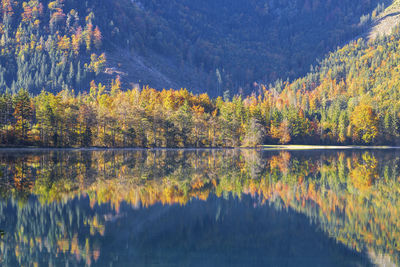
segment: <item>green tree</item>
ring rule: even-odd
[[[14,110],[14,116],[16,120],[16,124],[15,126],[17,135],[19,136],[22,143],[27,143],[27,134],[30,127],[30,123],[32,118],[33,112],[33,106],[28,91],[22,88],[15,97],[14,102],[15,107]]]

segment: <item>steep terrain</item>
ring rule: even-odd
[[[278,80],[270,85],[254,84],[255,95],[212,98],[217,92],[196,95],[186,90],[154,90],[169,86],[179,86],[182,81],[194,83],[191,74],[198,73],[197,80],[207,81],[205,72],[197,72],[195,62],[184,61],[177,67],[172,56],[167,53],[159,55],[150,44],[141,51],[128,44],[117,46],[123,40],[129,41],[132,35],[139,39],[139,33],[127,29],[132,26],[114,20],[104,25],[104,18],[113,13],[116,19],[126,18],[129,9],[116,6],[114,10],[90,9],[71,9],[80,4],[71,2],[49,2],[46,7],[37,0],[21,6],[7,4],[3,10],[4,23],[2,27],[0,83],[3,90],[9,86],[16,94],[0,94],[0,139],[2,144],[50,146],[160,147],[249,146],[268,143],[323,144],[400,144],[400,26],[394,27],[392,34],[369,40],[360,38],[330,53],[310,70],[308,74],[291,82]],[[364,15],[359,23],[364,29],[386,14],[395,6],[397,2],[385,9],[381,4],[371,15]],[[228,69],[217,70],[219,95],[224,89],[236,87],[223,87]],[[148,83],[140,77],[159,83],[162,87],[154,89],[147,87],[139,91],[140,84]],[[23,8],[21,21],[13,19],[19,7]],[[61,94],[44,92],[33,95],[43,89],[56,92],[63,90]],[[69,92],[73,88],[87,92],[79,94]],[[175,73],[179,73],[182,80],[173,79]],[[211,56],[214,46],[210,44],[209,51]],[[233,75],[231,81],[240,78]],[[167,25],[158,22],[152,25]],[[47,27],[46,18],[51,22]],[[179,48],[171,46],[172,51]]]
[[[375,39],[379,36],[387,35],[391,33],[394,27],[399,24],[400,20],[400,1],[398,0],[394,0],[392,4],[374,19],[372,26],[368,33],[368,39],[371,40]]]
[[[249,93],[255,90],[254,82],[268,83],[280,78],[295,78],[307,72],[311,64],[315,64],[317,58],[323,57],[326,53],[363,32],[367,26],[360,23],[360,17],[373,11],[381,1],[291,1],[259,1],[246,1],[242,0],[228,1],[187,1],[177,0],[173,1],[134,1],[135,6],[156,22],[152,38],[148,38],[142,33],[136,34],[136,40],[148,40],[145,45],[133,45],[134,56],[146,50],[144,57],[150,65],[180,86],[196,91],[207,88],[210,95],[221,95],[225,91]],[[141,80],[159,89],[159,84],[149,79]],[[143,68],[143,74],[138,76],[145,76],[148,72]],[[126,68],[127,73],[131,70]]]
[[[311,64],[338,45],[359,35],[365,30],[365,25],[360,22],[360,17],[373,11],[381,1],[375,0],[334,0],[330,1],[310,0],[235,0],[231,1],[221,0],[188,1],[180,0],[163,1],[121,0],[110,1],[46,0],[14,1],[2,0],[0,26],[0,90],[17,91],[23,87],[34,93],[44,90],[57,92],[63,89],[88,90],[90,81],[95,80],[108,86],[119,76],[125,88],[148,84],[158,89],[186,87],[195,92],[208,92],[211,96],[222,95],[227,89],[232,93],[250,93],[256,90],[259,83],[270,83],[279,78],[295,78],[307,72]]]
[[[123,90],[118,80],[113,82],[109,91],[105,86],[91,82],[89,92],[76,95],[67,91],[57,94],[43,92],[32,98],[26,90],[20,90],[16,95],[0,94],[0,144],[15,145],[27,145],[63,147],[95,146],[100,147],[220,147],[253,146],[264,144],[371,144],[400,145],[400,26],[394,29],[392,34],[369,41],[359,39],[331,53],[305,76],[290,83],[279,81],[268,87],[260,84],[259,92],[248,97],[238,96],[212,99],[206,94],[193,94],[186,90],[165,90],[159,91],[146,87],[142,89]],[[105,69],[111,73],[119,70]]]

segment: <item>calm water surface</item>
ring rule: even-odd
[[[0,154],[0,266],[235,266],[395,266],[400,264],[400,150],[306,151],[206,150],[163,150],[153,151],[129,150],[85,151],[18,151],[2,150]]]

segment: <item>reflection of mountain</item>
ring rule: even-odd
[[[279,211],[272,207],[264,206],[254,207],[255,200],[245,195],[241,200],[233,199],[228,200],[212,197],[206,201],[192,200],[182,207],[178,205],[166,206],[156,204],[148,208],[133,209],[128,205],[122,203],[119,215],[114,214],[108,205],[95,206],[91,210],[89,200],[85,198],[56,205],[46,205],[45,209],[40,209],[37,201],[30,201],[29,208],[24,207],[22,213],[30,216],[19,215],[18,207],[11,207],[6,213],[11,215],[12,221],[7,221],[5,225],[10,233],[16,232],[17,238],[7,237],[3,245],[2,255],[8,255],[4,258],[6,265],[13,266],[34,261],[41,266],[49,261],[57,267],[65,262],[107,265],[113,263],[119,266],[127,266],[133,262],[140,266],[156,265],[173,266],[178,262],[185,266],[267,266],[271,265],[286,266],[317,266],[340,266],[368,265],[367,259],[328,238],[303,216],[293,212]],[[78,204],[79,210],[73,210]],[[116,220],[108,219],[117,216]],[[30,221],[33,216],[36,220]]]
[[[217,264],[247,258],[242,264],[272,264],[272,259],[286,257],[287,261],[280,264],[290,265],[290,258],[299,260],[319,256],[337,261],[322,262],[313,258],[322,265],[339,264],[343,261],[366,265],[365,260],[330,241],[314,230],[318,228],[349,248],[371,255],[389,255],[392,261],[399,262],[398,244],[399,237],[400,187],[398,183],[398,156],[392,152],[259,152],[251,150],[179,151],[128,151],[69,152],[53,151],[48,153],[0,154],[3,177],[0,182],[3,198],[9,200],[0,203],[0,228],[6,231],[0,254],[6,263],[25,262],[50,259],[55,263],[64,261],[94,263],[116,261],[116,256],[120,263],[134,257],[139,263],[148,264],[166,258],[172,263],[181,255],[187,255],[186,263],[192,265],[195,258]],[[229,252],[229,258],[221,258],[222,251]],[[311,226],[301,214],[306,215],[313,224]],[[319,244],[320,247],[311,247],[304,244]],[[201,259],[205,255],[211,255],[206,259]]]
[[[328,238],[309,223],[305,217],[292,212],[278,211],[272,207],[263,206],[254,208],[254,200],[245,195],[242,200],[234,199],[227,200],[211,197],[205,202],[198,200],[191,201],[183,207],[174,205],[166,210],[158,203],[148,209],[129,213],[129,216],[121,220],[118,227],[123,233],[127,233],[124,239],[117,240],[108,247],[121,243],[128,244],[131,249],[127,251],[135,261],[144,265],[155,264],[173,265],[178,262],[185,266],[275,266],[313,266],[364,265],[368,262],[357,254],[338,244],[333,240]],[[132,225],[139,225],[139,227],[132,229]],[[145,224],[140,220],[145,218]]]

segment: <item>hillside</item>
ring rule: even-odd
[[[378,15],[373,13],[374,17],[372,19],[372,25],[367,33],[367,39],[372,40],[376,39],[379,36],[387,35],[391,33],[394,27],[399,24],[400,20],[400,0],[394,0],[391,4]]]
[[[173,54],[178,55],[181,60],[197,67],[198,73],[207,75],[205,87],[210,88],[211,94],[216,95],[212,91],[216,90],[218,95],[222,95],[222,91],[229,90],[233,93],[242,92],[248,93],[255,90],[254,82],[268,83],[280,78],[284,79],[288,78],[292,79],[305,74],[309,71],[310,65],[315,63],[317,58],[321,58],[328,52],[332,50],[363,32],[368,25],[360,23],[360,17],[373,11],[380,2],[376,1],[320,1],[316,0],[286,1],[252,1],[242,0],[228,1],[186,1],[176,0],[174,1],[136,1],[142,5],[144,10],[154,12],[164,21],[170,32],[159,31],[157,36],[168,36],[168,41],[173,42],[176,49]],[[220,74],[220,80],[216,74],[217,70]],[[169,48],[162,50],[164,54]]]
[[[0,81],[3,89],[11,83],[12,95],[8,91],[0,95],[0,144],[23,146],[27,145],[65,147],[97,146],[102,147],[220,147],[253,146],[263,144],[375,144],[400,145],[400,46],[400,26],[394,26],[391,34],[367,40],[361,38],[346,45],[329,54],[311,69],[308,74],[291,82],[278,80],[270,85],[254,84],[253,94],[246,96],[241,95],[213,98],[215,91],[205,94],[199,94],[186,90],[159,90],[149,87],[139,88],[135,79],[136,75],[124,70],[134,68],[138,73],[145,69],[148,74],[145,78],[156,78],[156,82],[168,84],[180,84],[160,69],[165,64],[171,63],[168,71],[172,73],[178,69],[167,55],[157,56],[152,45],[146,46],[140,54],[127,45],[115,46],[122,40],[128,40],[135,31],[126,31],[131,26],[125,23],[121,31],[116,27],[121,21],[103,24],[107,14],[121,14],[116,19],[123,19],[130,10],[122,7],[108,10],[97,9],[82,11],[68,8],[67,2],[49,2],[46,8],[35,0],[23,5],[22,21],[15,32],[15,7],[2,10],[5,21],[3,27]],[[398,3],[394,2],[386,9],[380,4],[371,16],[363,15],[359,26],[366,29],[374,22],[376,26]],[[185,61],[185,70],[179,73],[190,81],[190,72],[196,66]],[[219,71],[219,94],[223,92],[224,71]],[[49,14],[50,25],[41,27],[41,20],[46,21],[46,9]],[[63,25],[64,9],[69,10]],[[80,90],[79,94],[73,93],[70,89]],[[46,89],[37,95],[39,88]],[[166,25],[158,22],[153,25]]]
[[[393,28],[392,34],[383,36],[374,40],[367,42],[361,39],[343,47],[330,54],[306,76],[291,83],[277,83],[268,89],[277,102],[276,107],[281,115],[279,121],[287,123],[286,110],[290,110],[294,107],[304,116],[310,120],[318,121],[318,136],[326,143],[370,143],[399,144],[400,130],[400,102],[399,85],[400,77],[399,73],[400,57],[399,49],[400,39],[400,25]],[[291,124],[295,124],[297,120],[289,118],[289,129]],[[282,124],[278,124],[283,130]],[[285,141],[281,137],[281,142]]]
[[[362,39],[353,42],[330,54],[307,75],[290,83],[279,81],[269,87],[260,85],[260,93],[245,97],[240,96],[212,99],[206,94],[194,94],[186,90],[166,90],[158,91],[148,87],[141,89],[123,90],[120,82],[116,80],[108,91],[104,85],[91,82],[89,93],[73,94],[67,89],[58,94],[44,92],[32,98],[26,90],[21,90],[16,94],[0,94],[0,136],[1,144],[67,147],[91,146],[102,147],[223,147],[254,146],[262,144],[369,144],[400,145],[400,49],[400,26],[397,26],[392,34],[367,42]]]
[[[63,89],[88,90],[90,81],[95,80],[108,86],[119,75],[125,88],[148,84],[158,89],[187,87],[196,92],[208,92],[211,96],[222,95],[224,91],[249,93],[257,89],[253,82],[268,83],[280,78],[295,78],[306,73],[311,64],[338,45],[357,36],[366,29],[360,21],[361,16],[372,13],[380,1],[368,0],[321,1],[317,0],[283,1],[268,0],[200,1],[142,1],[118,0],[106,2],[98,0],[93,1],[61,0],[52,1],[44,0],[16,1],[2,0],[0,26],[1,41],[0,70],[0,90],[4,91],[8,88],[15,92],[24,87],[35,94],[44,89],[55,93]]]

